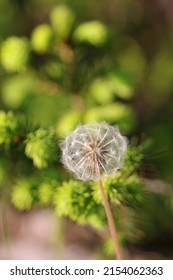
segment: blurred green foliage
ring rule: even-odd
[[[1,63],[4,68],[10,73],[11,72],[18,72],[23,71],[26,69],[29,59],[29,44],[26,38],[18,38],[14,36],[11,36],[13,37],[9,37],[6,41],[3,42],[1,49]]]
[[[33,30],[31,37],[31,43],[34,51],[35,51],[42,54],[49,50],[50,46],[51,47],[54,37],[54,33],[52,27],[47,24],[42,24],[38,26]]]
[[[119,126],[121,131],[131,139],[124,168],[113,176],[104,180],[105,191],[111,203],[120,233],[120,239],[149,244],[163,234],[171,232],[170,220],[173,215],[173,197],[172,190],[159,193],[147,190],[142,178],[157,179],[173,184],[173,149],[172,141],[173,131],[172,127],[173,119],[172,103],[173,99],[173,76],[172,41],[171,30],[168,23],[162,23],[157,18],[159,3],[154,7],[145,1],[130,0],[122,1],[93,1],[21,0],[9,1],[1,0],[0,5],[0,161],[0,195],[8,189],[13,205],[20,210],[30,210],[33,206],[46,207],[51,206],[59,216],[66,216],[82,224],[90,224],[98,229],[105,228],[106,220],[99,192],[95,183],[85,183],[74,180],[69,180],[70,176],[62,168],[60,161],[59,141],[78,124],[92,121],[105,121]],[[111,240],[106,240],[104,254],[112,255]]]
[[[4,111],[0,111],[0,127],[1,131],[0,138],[0,144],[8,144],[13,140],[11,139],[15,136],[17,127],[17,122],[12,112],[5,113]]]

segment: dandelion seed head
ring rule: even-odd
[[[91,180],[98,180],[97,166],[99,169],[99,173],[101,177],[108,175],[112,175],[119,169],[123,166],[124,159],[127,147],[127,139],[120,134],[118,127],[112,126],[104,122],[98,123],[92,122],[85,125],[80,125],[64,139],[60,146],[62,151],[62,161],[65,167],[74,174],[76,178],[86,181]]]

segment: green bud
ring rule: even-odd
[[[34,50],[39,53],[44,53],[49,50],[54,40],[54,33],[50,25],[46,24],[42,24],[38,26],[33,30],[31,37],[31,43]]]
[[[30,185],[28,181],[26,180],[19,180],[15,185],[12,192],[12,196],[11,199],[13,204],[17,209],[22,210],[29,210],[31,207],[33,203],[33,200],[30,189]]]
[[[108,36],[108,31],[105,25],[99,21],[89,21],[91,22],[86,22],[79,25],[75,31],[73,35],[74,40],[79,43],[88,43],[97,47],[104,45],[106,43]]]
[[[49,162],[54,160],[56,157],[56,147],[55,142],[53,137],[53,133],[44,129],[40,128],[34,132],[30,132],[27,136],[25,149],[25,153],[28,157],[32,159],[35,166],[40,169],[43,168],[47,167]]]
[[[7,113],[3,111],[0,111],[0,144],[6,143],[7,144],[11,142],[16,132],[17,126],[17,121],[15,117],[12,112],[9,112]]]
[[[29,59],[30,48],[29,45],[28,40],[25,38],[20,38],[13,36],[14,37],[10,37],[5,41],[4,41],[1,47],[1,63],[4,68],[9,72],[17,72],[25,70],[27,66]]]
[[[34,92],[35,86],[35,81],[34,77],[28,75],[21,73],[23,74],[17,74],[11,77],[6,79],[2,84],[2,99],[5,104],[11,108],[15,109],[18,108],[23,105],[27,98]]]
[[[60,5],[56,7],[55,7],[51,13],[50,18],[52,25],[55,31],[59,38],[60,39],[67,39],[71,31],[75,18],[73,11],[66,6],[64,5]]]
[[[41,183],[38,189],[38,195],[40,203],[45,206],[51,203],[52,202],[52,198],[53,192],[51,183],[46,182],[42,182],[44,183]]]
[[[60,119],[57,125],[57,129],[56,130],[57,134],[61,136],[62,137],[64,137],[68,132],[73,130],[78,123],[79,123],[81,115],[79,112],[75,111],[70,111],[70,112],[66,114],[61,118]]]

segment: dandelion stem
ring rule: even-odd
[[[111,234],[114,245],[115,253],[118,261],[123,259],[123,257],[120,245],[118,239],[117,231],[115,225],[113,218],[113,217],[109,203],[105,193],[104,188],[102,182],[100,178],[100,172],[98,162],[96,157],[95,156],[96,167],[96,171],[98,178],[98,183],[99,187],[102,197],[103,203],[105,210],[108,222],[109,229]]]
[[[109,203],[105,194],[105,193],[102,182],[101,180],[98,180],[98,184],[101,192],[103,202],[106,214],[108,222],[109,229],[113,240],[115,251],[116,255],[118,260],[122,260],[123,258],[120,245],[118,239],[117,233],[114,222],[112,214]]]

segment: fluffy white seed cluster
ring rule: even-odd
[[[84,125],[80,125],[71,133],[67,136],[60,146],[62,151],[62,161],[66,168],[74,174],[76,178],[86,181],[91,180],[97,180],[106,175],[113,175],[116,171],[122,167],[127,147],[127,139],[120,134],[118,127],[114,127],[104,122],[99,123],[94,122]]]

